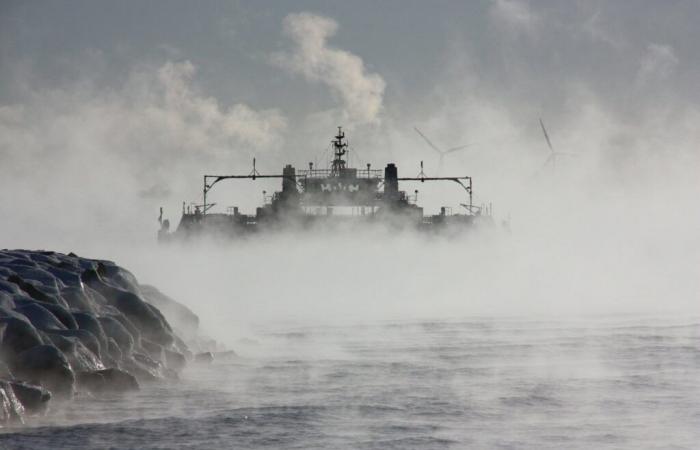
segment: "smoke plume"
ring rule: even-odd
[[[284,32],[292,40],[294,47],[291,52],[273,54],[272,62],[295,74],[300,74],[308,80],[324,84],[343,102],[343,116],[347,122],[359,124],[376,122],[380,119],[385,83],[381,76],[375,73],[367,73],[362,58],[347,51],[330,47],[327,41],[338,31],[338,23],[330,18],[310,13],[289,14],[284,20]]]

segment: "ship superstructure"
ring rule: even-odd
[[[473,184],[471,176],[452,176],[430,177],[421,172],[417,177],[399,177],[397,165],[388,163],[383,170],[373,169],[370,163],[364,168],[349,167],[347,160],[348,146],[342,126],[332,140],[333,159],[327,168],[318,169],[310,162],[307,169],[298,170],[291,165],[286,165],[280,174],[262,174],[257,171],[254,159],[252,171],[246,175],[203,175],[202,203],[188,206],[184,204],[180,222],[175,232],[170,232],[168,220],[163,220],[161,208],[159,239],[164,240],[214,234],[235,237],[263,230],[278,230],[300,226],[303,230],[318,227],[332,227],[345,224],[352,226],[383,224],[394,227],[422,230],[467,229],[479,223],[492,223],[491,208],[487,206],[474,206],[473,201]],[[269,196],[264,195],[265,203],[256,209],[255,214],[244,214],[236,207],[229,207],[225,213],[213,212],[214,203],[208,203],[208,193],[219,183],[226,180],[255,180],[272,178],[281,180],[281,189]],[[438,215],[424,215],[423,208],[416,204],[418,190],[413,196],[400,189],[400,183],[439,182],[454,182],[464,191],[466,202],[459,205],[465,210],[460,214],[452,214],[452,208],[442,207]]]

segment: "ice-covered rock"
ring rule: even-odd
[[[9,363],[11,363],[18,355],[24,351],[44,343],[38,332],[26,318],[21,319],[16,317],[0,317],[0,358]]]
[[[77,389],[97,393],[138,389],[138,381],[155,381],[165,378],[177,378],[177,374],[193,356],[184,340],[196,337],[199,320],[191,311],[151,286],[140,285],[132,273],[111,261],[82,258],[74,254],[64,254],[46,251],[0,250],[0,425],[11,420],[23,420],[25,411],[34,413],[44,411],[51,395],[68,397]]]
[[[135,377],[126,371],[114,368],[110,368],[93,371],[83,371],[76,373],[76,377],[78,385],[93,393],[114,392],[122,392],[139,390],[139,385]]]
[[[210,352],[201,352],[203,353],[199,353],[194,356],[194,360],[196,363],[203,364],[209,364],[213,363],[214,359],[214,355]]]
[[[37,345],[17,355],[15,360],[11,367],[13,372],[17,378],[24,380],[35,381],[57,395],[68,397],[72,396],[73,392],[75,377],[72,369],[66,357],[58,348],[53,345]]]
[[[46,411],[48,403],[51,398],[51,394],[48,390],[41,387],[24,382],[16,381],[10,381],[9,384],[12,388],[18,400],[19,400],[27,414],[40,414]]]
[[[24,416],[25,412],[22,404],[18,399],[9,382],[0,380],[0,424],[16,422],[23,423],[24,421]]]
[[[67,328],[46,308],[45,308],[38,302],[24,302],[15,307],[16,312],[23,315],[28,318],[31,324],[38,330],[63,330]]]
[[[199,318],[191,310],[167,296],[154,287],[149,285],[141,285],[140,289],[145,299],[160,310],[172,327],[183,337],[189,338],[197,333],[199,326]]]

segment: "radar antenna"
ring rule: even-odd
[[[338,133],[332,142],[334,150],[334,160],[332,161],[331,174],[333,176],[340,176],[341,170],[345,168],[346,162],[343,158],[346,154],[348,145],[344,139],[346,134],[342,130],[342,126],[338,126]]]

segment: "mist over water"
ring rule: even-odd
[[[229,448],[233,444],[239,448],[565,448],[693,448],[698,437],[698,352],[696,343],[700,333],[698,316],[672,320],[632,316],[591,320],[536,320],[474,317],[466,320],[364,322],[351,325],[262,326],[249,333],[251,339],[238,345],[240,357],[211,367],[189,367],[178,384],[147,387],[133,396],[76,402],[36,427],[0,437],[0,442],[11,442],[14,448],[73,448],[76,438],[89,447],[166,448]],[[87,412],[91,417],[88,424],[77,425]]]
[[[461,448],[693,448],[700,439],[700,316],[696,305],[700,294],[700,191],[698,76],[696,5],[624,4],[573,5],[501,1],[392,8],[331,5],[272,5],[200,5],[197,11],[167,5],[173,25],[162,29],[160,10],[145,11],[127,38],[104,13],[84,4],[85,33],[99,39],[86,48],[84,37],[70,32],[75,17],[59,8],[44,28],[45,12],[9,2],[0,11],[0,247],[47,249],[112,260],[187,306],[200,317],[202,332],[239,356],[185,369],[179,382],[146,386],[137,394],[104,398],[80,397],[22,428],[0,434],[0,447],[21,448],[127,447],[134,448]],[[476,204],[493,205],[497,225],[454,236],[437,236],[383,228],[344,231],[292,230],[230,242],[209,240],[157,245],[158,207],[176,227],[184,201],[200,203],[203,173],[249,173],[253,156],[262,173],[278,173],[284,165],[323,167],[328,142],[339,124],[346,127],[353,165],[397,163],[400,176],[417,176],[422,160],[428,175],[438,175],[439,157],[414,130],[414,125],[441,149],[474,144],[444,157],[440,174],[474,176]],[[209,195],[218,212],[233,204],[250,214],[278,184],[258,180],[248,183],[220,183]],[[456,185],[405,184],[400,189],[417,194],[428,215],[466,200]],[[65,53],[42,43],[65,40],[83,50]],[[197,15],[208,27],[181,38]],[[552,151],[575,153],[552,164],[544,164]],[[440,32],[423,35],[427,19],[440,24]],[[546,125],[553,151],[543,137],[538,118]],[[31,24],[53,39],[34,37]]]
[[[127,243],[115,249],[111,243],[80,244],[72,249],[95,255],[108,254],[147,282],[161,287],[200,315],[206,330],[214,337],[235,347],[235,341],[249,325],[278,321],[339,324],[358,321],[406,319],[449,319],[479,316],[528,317],[583,317],[634,314],[665,316],[694,314],[700,283],[696,275],[700,262],[700,241],[695,232],[700,221],[700,214],[682,206],[691,204],[700,189],[669,186],[643,186],[628,190],[594,188],[580,190],[566,179],[546,178],[541,186],[525,185],[525,190],[512,195],[522,200],[511,213],[507,228],[502,226],[503,216],[496,218],[496,225],[447,236],[389,229],[300,230],[252,236],[236,242],[205,240],[157,246],[152,240],[135,247]]]

